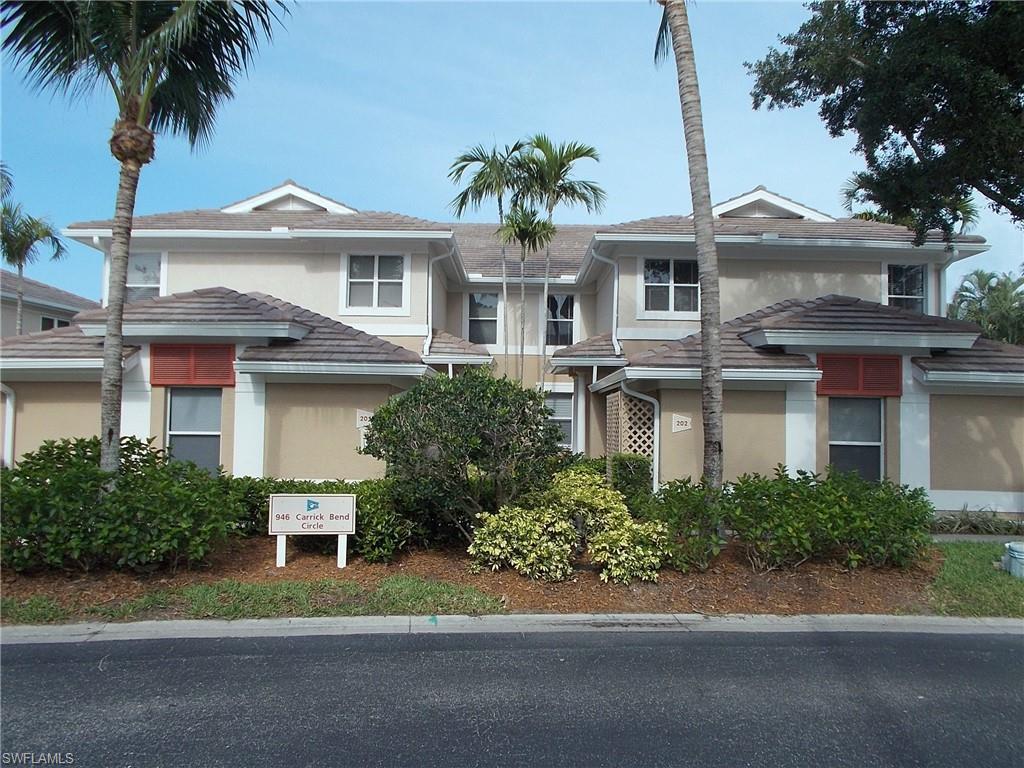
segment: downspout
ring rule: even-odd
[[[14,450],[15,406],[15,393],[11,388],[4,384],[0,384],[0,391],[4,396],[5,402],[4,425],[3,444],[2,465],[8,467],[13,467]]]
[[[660,435],[661,431],[660,422],[661,411],[659,400],[649,395],[631,389],[627,380],[623,379],[620,385],[621,391],[627,395],[652,404],[653,408],[653,431],[652,488],[654,494],[658,492],[660,485],[659,479],[660,473],[659,469],[660,461]]]
[[[613,269],[613,309],[611,337],[614,351],[616,355],[620,355],[622,351],[617,335],[619,304],[618,298],[619,284],[619,266],[617,261],[610,259],[599,254],[599,245],[595,243],[592,250],[595,260],[611,265]]]
[[[432,342],[433,322],[433,267],[434,263],[451,256],[453,251],[450,245],[445,253],[428,259],[427,278],[427,331],[423,346],[422,356],[429,355],[430,347]]]

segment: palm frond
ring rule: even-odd
[[[672,49],[671,32],[669,26],[668,13],[667,8],[663,8],[659,29],[657,35],[654,56],[654,62],[657,67],[667,60],[669,53]]]

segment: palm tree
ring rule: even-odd
[[[516,204],[508,214],[503,225],[496,231],[500,241],[507,244],[516,241],[521,247],[520,266],[520,324],[518,374],[518,379],[521,384],[524,378],[525,356],[525,263],[528,252],[536,253],[543,247],[547,248],[557,229],[550,220],[541,218],[537,210]]]
[[[22,206],[7,200],[2,205],[2,236],[0,236],[4,261],[17,269],[16,308],[16,334],[21,335],[23,331],[23,313],[24,269],[26,265],[35,262],[39,254],[39,246],[48,245],[52,250],[51,260],[60,260],[66,253],[65,245],[58,236],[57,231],[49,222],[26,214],[22,211]]]
[[[683,0],[659,0],[663,10],[655,51],[655,63],[667,58],[670,45],[675,59],[689,174],[699,275],[701,338],[702,417],[704,434],[703,476],[705,483],[713,489],[721,488],[723,476],[723,437],[722,370],[720,331],[719,273],[698,80],[686,8]]]
[[[0,200],[7,201],[10,197],[13,191],[13,177],[6,163],[0,162]]]
[[[595,148],[589,145],[573,141],[556,144],[544,134],[536,134],[527,141],[527,152],[523,157],[523,176],[518,194],[518,198],[536,203],[546,212],[548,225],[553,223],[553,211],[560,204],[583,205],[588,212],[601,210],[605,200],[605,194],[602,188],[594,182],[571,178],[575,162],[584,159],[600,160]],[[546,373],[546,340],[550,270],[550,242],[545,247],[545,265],[542,304],[543,326],[540,330],[541,370],[540,386],[543,390]]]
[[[897,216],[878,210],[865,210],[854,213],[854,204],[871,204],[878,205],[878,199],[872,188],[872,179],[867,173],[859,172],[852,175],[843,185],[840,194],[843,207],[853,218],[899,225],[912,229],[918,229],[918,216],[913,213]],[[954,220],[960,222],[959,235],[972,229],[979,221],[979,209],[970,196],[948,199],[948,210]]]
[[[452,164],[448,174],[453,183],[458,184],[466,173],[475,167],[466,186],[450,203],[457,217],[461,217],[467,209],[477,210],[485,199],[495,198],[497,203],[499,228],[505,225],[504,202],[506,195],[511,195],[517,187],[517,159],[523,151],[525,145],[521,140],[500,149],[495,145],[489,150],[482,145],[476,145],[458,156]],[[509,343],[508,322],[508,302],[506,256],[506,241],[501,241],[501,266],[504,348],[504,367],[507,372]]]
[[[211,139],[217,107],[232,96],[236,77],[247,70],[263,37],[270,38],[280,13],[288,13],[283,4],[248,0],[233,2],[166,2],[159,0],[137,0],[133,2],[36,2],[29,0],[3,2],[0,26],[7,31],[2,48],[37,89],[80,96],[101,82],[111,87],[118,111],[108,147],[121,166],[111,238],[107,317],[101,392],[101,468],[112,473],[118,470],[122,376],[122,323],[131,229],[140,171],[154,156],[156,131],[185,135],[193,148]]]
[[[952,318],[973,322],[980,326],[985,337],[1013,344],[1024,344],[1024,264],[1019,276],[1006,273],[1002,275],[979,269],[965,275],[954,295],[947,314]]]

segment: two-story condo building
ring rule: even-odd
[[[448,224],[354,208],[291,182],[222,208],[135,217],[128,281],[123,431],[167,445],[176,455],[237,474],[311,478],[360,478],[382,474],[381,463],[358,452],[362,430],[376,407],[423,376],[446,375],[467,365],[489,365],[514,377],[521,349],[526,386],[543,386],[568,447],[593,456],[633,450],[653,457],[656,483],[699,474],[701,463],[699,292],[692,221],[686,217],[661,217],[608,226],[560,226],[552,247],[550,299],[543,308],[544,253],[520,261],[516,245],[507,248],[508,292],[503,296],[501,253],[493,224]],[[907,228],[827,215],[760,187],[715,207],[723,323],[726,477],[776,467],[821,472],[828,464],[928,489],[938,509],[980,508],[1024,512],[1024,348],[981,339],[977,326],[944,318],[946,267],[988,249],[982,237],[961,235],[949,248],[937,234],[916,248]],[[3,341],[4,459],[9,463],[47,438],[97,433],[104,308],[79,313],[73,326]],[[107,254],[112,223],[97,221],[72,224],[66,234]],[[526,301],[519,300],[521,265]]]

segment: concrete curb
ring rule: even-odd
[[[1016,634],[1024,638],[1024,620],[1001,618],[964,618],[933,616],[849,615],[810,615],[788,616],[740,614],[717,616],[694,614],[511,614],[474,617],[461,615],[439,616],[395,616],[227,620],[175,620],[120,623],[87,623],[60,625],[25,625],[0,628],[0,645],[94,642],[99,641],[207,638],[242,638],[326,635],[484,633],[624,632],[751,632],[760,633],[805,632],[845,633],[868,632],[941,634]]]

